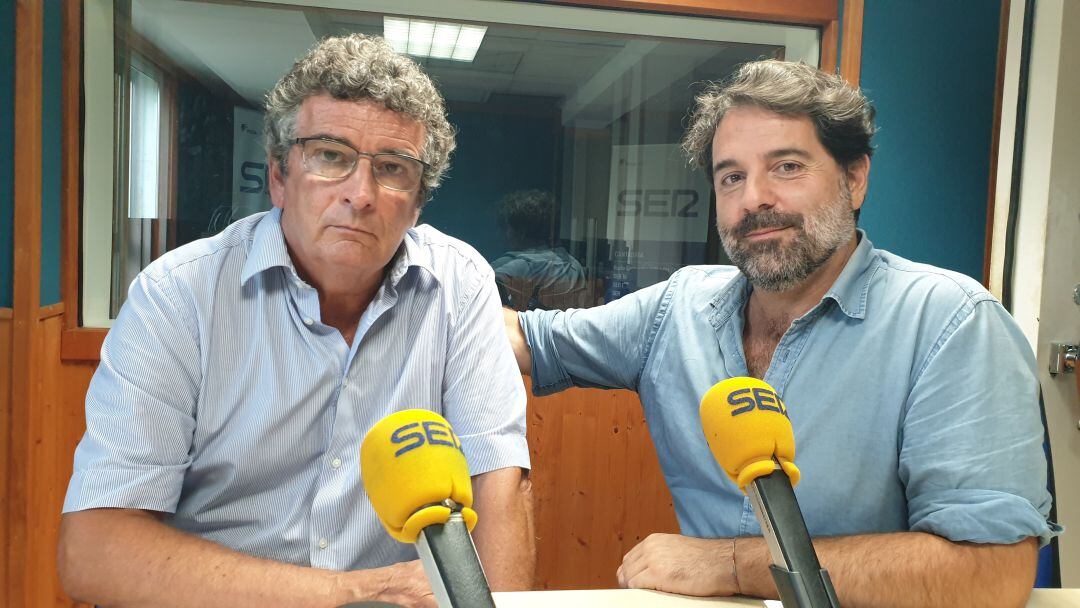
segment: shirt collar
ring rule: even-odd
[[[271,268],[278,267],[286,268],[294,277],[298,277],[286,246],[280,224],[281,208],[273,208],[258,223],[255,229],[248,255],[243,267],[241,275],[241,285],[246,284],[253,276]]]
[[[851,318],[860,319],[865,318],[867,301],[870,284],[876,267],[873,263],[875,257],[873,253],[874,249],[865,232],[859,228],[858,233],[858,244],[841,273],[823,298],[830,298],[834,300],[842,311]]]
[[[388,274],[389,284],[395,287],[405,275],[410,267],[416,267],[424,270],[435,279],[441,283],[440,278],[433,268],[432,252],[430,248],[422,247],[420,241],[422,237],[415,228],[410,228],[405,233],[402,244],[391,262],[391,268]]]

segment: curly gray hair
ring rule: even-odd
[[[832,157],[844,168],[860,158],[874,154],[871,139],[876,130],[874,122],[875,110],[864,95],[841,78],[805,64],[775,60],[762,60],[744,64],[729,78],[719,83],[710,83],[704,92],[696,98],[696,104],[689,128],[682,144],[690,162],[699,166],[711,177],[713,139],[720,121],[728,110],[735,107],[756,106],[782,115],[805,116],[811,120],[822,144]]]
[[[426,140],[420,158],[431,166],[423,174],[420,191],[420,204],[427,201],[448,168],[450,155],[456,146],[454,129],[447,120],[444,100],[430,79],[413,60],[397,53],[383,38],[352,34],[347,36],[325,38],[319,42],[286,73],[266,95],[265,142],[268,155],[284,173],[291,140],[295,139],[295,128],[299,109],[304,100],[315,95],[326,93],[337,99],[353,101],[368,99],[381,103],[390,110],[401,113],[421,123],[426,129]]]

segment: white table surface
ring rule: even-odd
[[[742,598],[700,598],[681,596],[652,591],[619,589],[615,590],[588,590],[513,592],[493,593],[497,608],[685,608],[762,607],[766,604],[761,600]],[[1027,608],[1080,608],[1080,589],[1034,589]]]

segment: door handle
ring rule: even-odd
[[[1080,371],[1078,371],[1078,361],[1080,361],[1080,345],[1054,342],[1051,345],[1049,372],[1052,378],[1060,374],[1072,374],[1074,378],[1077,391],[1078,399],[1080,399]],[[1080,285],[1076,294],[1080,297]],[[1080,422],[1077,427],[1080,428]]]
[[[1055,376],[1060,373],[1071,373],[1076,374],[1077,362],[1080,357],[1080,345],[1055,342],[1051,344],[1051,351],[1049,369],[1050,376]]]

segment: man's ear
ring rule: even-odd
[[[278,208],[283,208],[285,200],[284,194],[285,188],[285,176],[281,169],[281,163],[274,159],[268,153],[267,158],[267,164],[269,171],[269,191],[272,204]]]
[[[868,176],[871,163],[869,155],[863,155],[862,157],[854,161],[847,166],[845,173],[849,190],[851,194],[851,201],[853,210],[857,210],[861,208],[866,196],[868,187]]]

